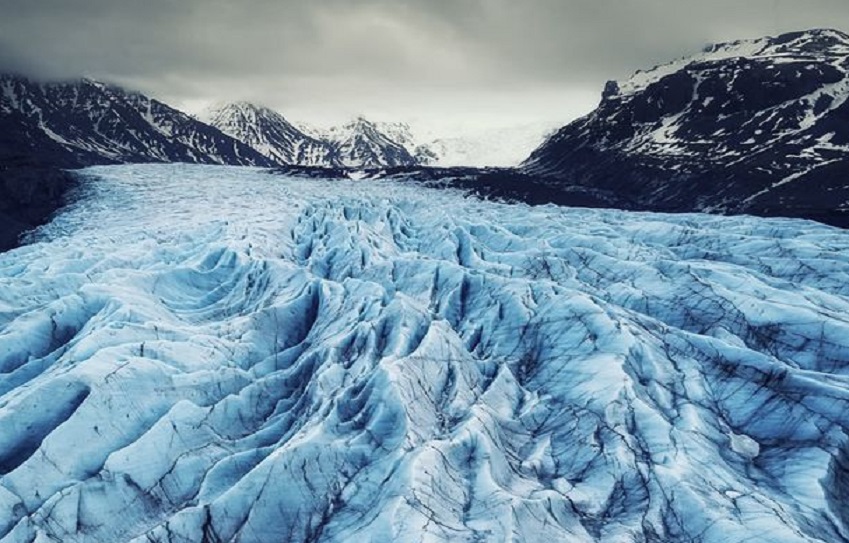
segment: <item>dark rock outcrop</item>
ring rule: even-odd
[[[702,54],[638,73],[622,84],[608,82],[598,109],[563,128],[538,148],[520,168],[521,173],[541,179],[555,191],[589,190],[605,196],[605,205],[622,208],[661,211],[698,211],[803,217],[849,227],[849,36],[829,29],[786,34],[778,37],[722,44],[707,48]]]
[[[30,166],[1,166],[0,171],[0,252],[5,251],[18,246],[21,234],[44,223],[52,214],[64,204],[68,190],[75,185],[73,174],[57,168]]]

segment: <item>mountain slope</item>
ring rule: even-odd
[[[328,142],[309,136],[290,123],[280,114],[270,109],[245,102],[235,102],[214,106],[202,114],[201,119],[216,128],[251,147],[276,163],[287,165],[318,166],[339,166],[333,146]]]
[[[849,224],[849,187],[844,181],[849,162],[849,36],[838,31],[818,30],[786,34],[778,37],[721,44],[706,49],[702,54],[638,73],[622,84],[609,82],[597,110],[563,128],[532,153],[521,169],[522,173],[549,178],[555,184],[585,188],[611,204],[629,208],[677,211],[710,211],[811,217],[829,222]]]
[[[800,220],[657,214],[500,204],[458,197],[455,192],[380,181],[293,179],[248,169],[190,165],[136,165],[93,168],[84,172],[84,195],[37,236],[38,242],[0,257],[0,542],[58,541],[99,542],[575,541],[846,543],[849,539],[849,232]]]
[[[360,116],[348,123],[339,127],[335,127],[327,132],[327,139],[333,143],[336,150],[336,156],[341,166],[361,168],[374,168],[418,165],[419,162],[403,144],[392,139],[388,135],[381,131],[378,125]]]
[[[177,110],[143,95],[89,80],[60,83],[38,83],[16,76],[0,75],[0,128],[16,135],[13,143],[5,142],[0,154],[10,157],[23,156],[27,160],[44,165],[65,166],[135,162],[184,162],[265,166],[273,163],[249,147]]]
[[[280,114],[267,108],[244,102],[235,102],[229,104],[214,106],[202,114],[201,118],[225,133],[250,146],[258,152],[282,165],[358,168],[370,169],[424,164],[429,158],[426,150],[408,146],[412,141],[408,127],[402,123],[374,123],[360,116],[348,123],[325,130],[305,125],[296,126],[290,123]]]

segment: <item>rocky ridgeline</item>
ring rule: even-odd
[[[600,205],[659,211],[697,211],[804,217],[849,226],[849,186],[846,182],[849,156],[849,36],[834,30],[816,30],[710,46],[703,53],[638,73],[624,83],[609,82],[605,89],[601,103],[595,111],[561,129],[531,155],[520,169],[523,174],[543,179],[557,190],[594,194]]]

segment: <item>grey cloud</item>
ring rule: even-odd
[[[386,103],[398,110],[398,104],[423,95],[431,103],[457,96],[527,96],[530,102],[543,88],[547,99],[557,95],[550,90],[561,89],[565,101],[573,90],[600,89],[604,81],[696,51],[707,43],[823,26],[849,30],[849,6],[842,0],[447,0],[0,0],[0,68],[49,77],[87,75],[130,84],[165,98],[181,100],[246,97],[290,108],[304,103],[339,102]]]

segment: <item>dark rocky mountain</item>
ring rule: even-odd
[[[330,142],[309,135],[294,126],[279,113],[268,108],[245,102],[234,102],[213,106],[201,115],[200,119],[230,136],[244,143],[276,163],[282,165],[320,166],[333,167],[340,165],[334,145]]]
[[[699,211],[804,217],[845,226],[849,223],[849,35],[833,30],[814,30],[708,47],[699,55],[637,73],[625,83],[608,82],[598,109],[556,132],[523,163],[517,175],[540,179],[561,203],[570,203],[574,195],[599,205],[659,211]]]
[[[5,138],[2,154],[28,156],[42,163],[63,166],[82,166],[98,164],[144,162],[181,162],[261,166],[272,165],[271,161],[252,149],[217,130],[163,103],[140,94],[86,79],[72,82],[38,83],[17,76],[3,75],[0,79],[0,129],[15,136]]]
[[[40,83],[12,75],[0,75],[0,251],[16,246],[21,233],[42,223],[63,203],[67,189],[73,185],[72,175],[61,170],[91,165],[132,162],[189,162],[221,164],[270,166],[274,163],[249,147],[177,110],[143,95],[89,80],[58,83]]]

